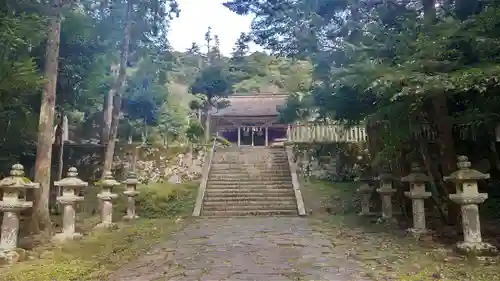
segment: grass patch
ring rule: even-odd
[[[138,198],[138,215],[142,218],[132,223],[118,222],[119,229],[108,231],[91,231],[82,240],[69,242],[62,246],[46,245],[39,246],[30,252],[34,259],[0,269],[0,281],[73,281],[87,281],[106,280],[108,275],[119,267],[143,254],[154,245],[166,239],[169,235],[177,230],[185,224],[176,222],[178,217],[188,215],[192,210],[196,193],[197,182],[175,185],[166,183],[149,185],[140,187],[141,194]],[[114,220],[120,220],[119,212],[124,212],[125,208],[124,202],[118,202]],[[95,224],[98,220],[87,219],[89,224]]]
[[[491,258],[479,261],[473,263],[454,253],[451,248],[438,242],[430,236],[417,240],[407,234],[396,225],[374,224],[370,219],[357,216],[359,201],[355,192],[355,184],[331,183],[316,181],[309,181],[302,184],[304,191],[315,194],[321,198],[335,198],[334,202],[341,202],[343,211],[324,216],[312,216],[312,222],[314,227],[330,239],[336,250],[342,253],[359,264],[361,270],[374,280],[428,281],[432,280],[451,281],[485,281],[500,280],[499,258]],[[335,204],[330,201],[328,204]]]
[[[360,204],[356,194],[357,184],[350,182],[335,183],[335,186],[331,183],[313,178],[309,179],[311,180],[301,182],[300,186],[303,194],[305,206],[311,214],[319,214],[326,213],[343,215],[351,213],[355,213]]]

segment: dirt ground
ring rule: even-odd
[[[375,219],[359,217],[356,213],[359,209],[359,202],[355,192],[357,186],[353,183],[328,183],[317,181],[310,181],[302,184],[302,191],[306,205],[311,213],[309,217],[312,225],[329,239],[338,251],[342,249],[347,257],[358,264],[362,271],[374,280],[392,280],[415,281],[438,280],[461,281],[487,281],[500,280],[499,258],[483,258],[476,260],[468,260],[454,252],[453,244],[462,238],[455,228],[436,226],[437,231],[418,240],[406,233],[402,225],[396,224],[389,225],[375,223]],[[493,237],[485,237],[486,241]]]

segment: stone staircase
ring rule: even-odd
[[[286,153],[283,147],[232,147],[228,148],[218,148],[214,154],[205,192],[202,208],[202,216],[239,216],[262,215],[298,215],[296,199],[293,188],[291,175]]]

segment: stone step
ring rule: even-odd
[[[269,174],[273,175],[278,174],[282,174],[291,175],[290,170],[288,169],[263,169],[259,170],[255,169],[231,169],[223,168],[213,167],[209,170],[211,174],[216,174],[221,173],[226,174],[245,175],[258,173],[265,174]]]
[[[256,171],[254,170],[263,171],[270,171],[268,172],[277,171],[282,171],[289,170],[289,166],[287,165],[255,165],[246,165],[236,164],[230,165],[212,164],[211,166],[211,170],[237,171]]]
[[[227,165],[223,164],[212,164],[211,166],[211,170],[231,172],[237,173],[246,172],[254,170],[257,170],[265,172],[285,171],[289,171],[289,166],[287,165],[252,165],[244,166],[240,164]]]
[[[213,202],[219,202],[227,204],[230,204],[234,202],[242,202],[242,204],[246,204],[246,202],[257,201],[261,202],[270,201],[276,202],[277,201],[291,201],[295,203],[295,198],[293,194],[288,195],[284,195],[276,194],[276,196],[249,196],[237,195],[231,196],[233,195],[227,196],[214,196],[212,195],[204,197],[204,203]]]
[[[285,183],[284,182],[278,183],[271,183],[273,184],[258,182],[243,184],[241,184],[237,182],[223,182],[217,183],[209,182],[207,185],[207,189],[240,189],[244,188],[251,189],[290,189],[294,188],[291,182]]]
[[[266,159],[270,157],[274,158],[287,159],[287,155],[283,153],[261,153],[249,152],[237,153],[239,152],[233,153],[229,153],[225,152],[227,153],[217,153],[216,157],[219,158],[239,158],[252,159],[261,158]]]
[[[291,180],[291,175],[264,175],[260,174],[250,175],[251,174],[243,175],[221,174],[215,174],[215,176],[212,172],[209,177],[209,180],[214,181],[267,181],[284,181]]]
[[[276,155],[286,155],[286,153],[284,149],[278,149],[262,150],[242,149],[235,149],[231,150],[225,149],[218,149],[217,152],[218,152],[225,155],[232,155],[251,154],[256,154],[267,155],[271,154]]]
[[[288,195],[294,195],[294,191],[290,188],[272,189],[252,189],[248,188],[232,189],[228,189],[226,188],[222,189],[206,188],[206,195],[211,196],[221,197],[225,196],[234,197],[234,196],[263,197],[279,196]]]
[[[265,187],[278,185],[287,186],[292,186],[292,182],[291,178],[286,180],[270,180],[272,179],[264,180],[243,180],[237,179],[231,180],[225,179],[227,180],[214,180],[210,178],[208,179],[207,185],[208,187],[213,186],[227,186],[229,185],[242,187],[267,186]]]
[[[211,162],[213,166],[217,166],[229,168],[246,168],[250,167],[267,168],[279,167],[280,168],[284,167],[288,167],[288,162],[282,161],[276,162],[278,161],[274,161],[270,163],[264,162],[265,161],[259,162],[261,161],[257,162],[235,161],[215,161],[215,160]]]
[[[236,216],[272,216],[276,215],[291,216],[297,216],[298,214],[297,210],[247,210],[241,211],[237,210],[233,210],[231,211],[227,210],[225,211],[202,211],[202,215],[205,216],[223,217]]]
[[[210,177],[208,178],[217,178],[221,177],[226,178],[241,178],[239,179],[248,178],[252,178],[252,179],[256,177],[267,178],[287,178],[292,176],[290,172],[288,171],[282,171],[270,173],[268,172],[263,172],[241,173],[235,173],[219,171],[210,171]]]
[[[292,210],[297,210],[296,204],[265,204],[243,205],[227,205],[221,204],[211,205],[203,204],[203,210],[208,211],[235,211],[258,210]]]
[[[209,180],[207,184],[207,188],[215,187],[219,186],[222,188],[236,188],[234,189],[243,188],[268,188],[266,189],[273,188],[293,188],[292,183],[291,181],[287,182],[282,182],[284,181],[279,182],[261,181],[248,182],[230,181],[211,181]]]

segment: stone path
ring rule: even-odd
[[[307,219],[295,217],[254,217],[252,218],[224,218],[202,219],[194,222],[172,237],[169,241],[159,245],[133,263],[125,266],[110,277],[108,281],[214,281],[218,280],[237,281],[313,281],[368,281],[356,276],[355,263],[346,259],[344,252],[336,252],[334,247],[319,233],[314,231],[309,225]]]

